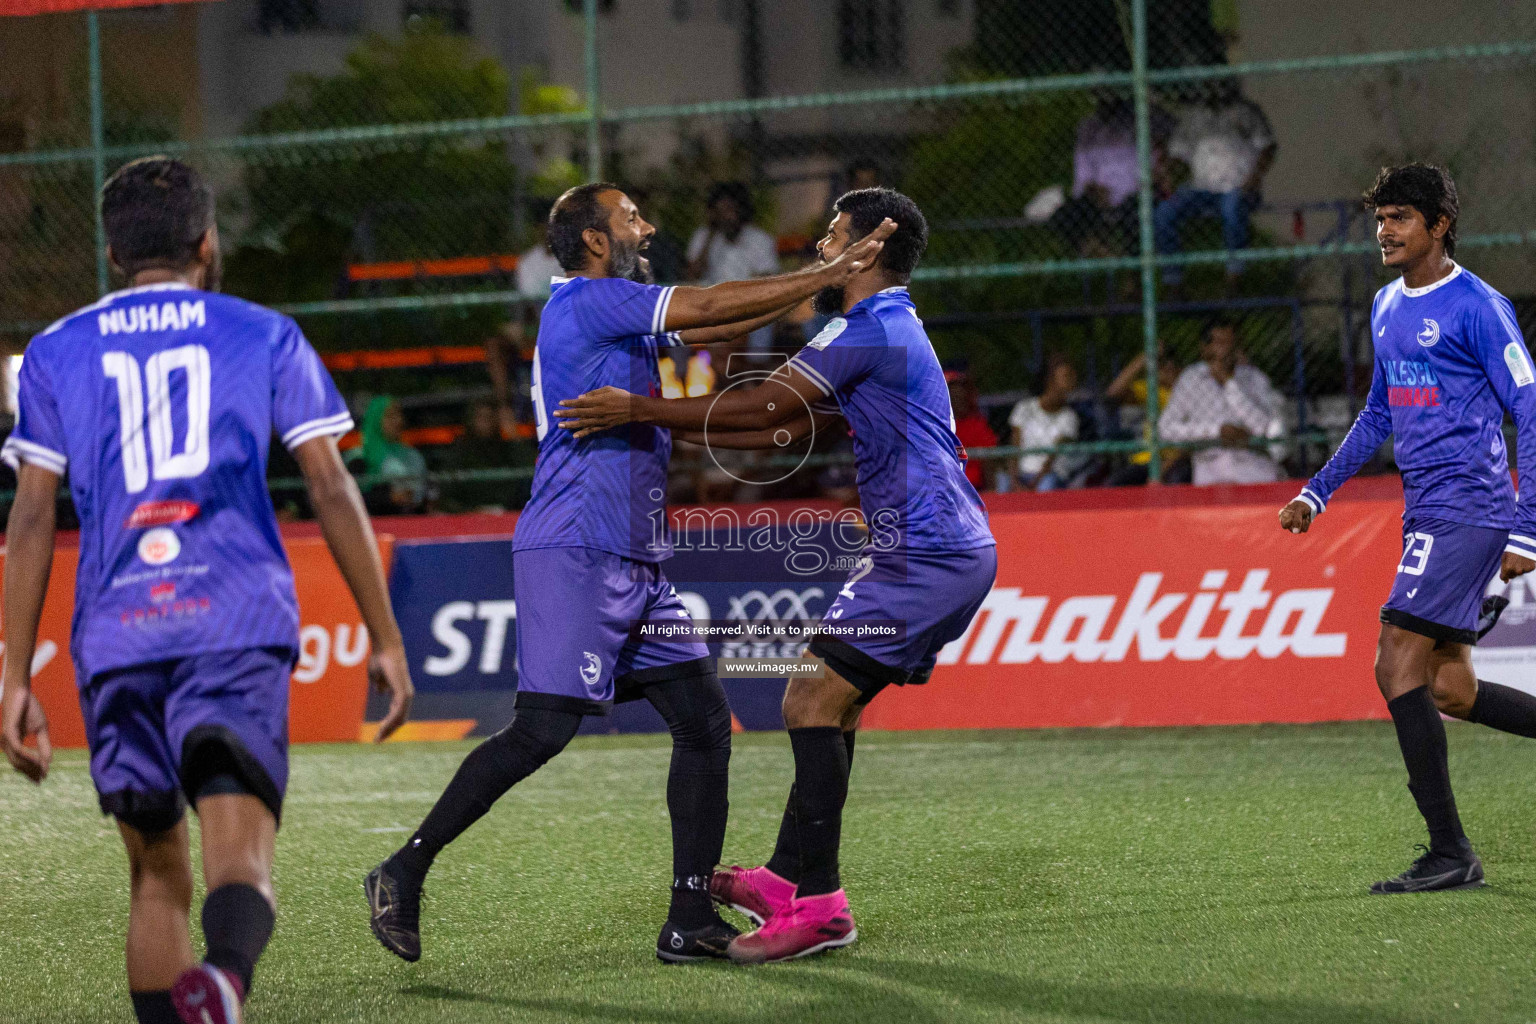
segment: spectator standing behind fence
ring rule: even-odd
[[[1282,398],[1261,370],[1242,361],[1235,322],[1216,319],[1204,329],[1203,361],[1188,367],[1177,379],[1158,425],[1161,438],[1170,441],[1219,441],[1219,446],[1195,451],[1191,456],[1193,484],[1273,482],[1281,477],[1278,465],[1268,454],[1248,447],[1252,437],[1278,437],[1283,429],[1279,414]]]
[[[1078,252],[1084,255],[1117,255],[1131,251],[1137,223],[1137,199],[1139,176],[1134,107],[1128,98],[1113,91],[1100,92],[1096,109],[1077,124],[1074,152],[1074,179],[1071,198],[1048,221]],[[1160,179],[1166,144],[1174,125],[1173,117],[1154,105],[1150,117],[1153,152],[1154,181]]]
[[[1009,423],[1012,428],[1014,445],[1027,448],[1052,446],[1076,440],[1079,435],[1080,425],[1078,415],[1067,403],[1079,384],[1075,368],[1062,356],[1054,354],[1046,359],[1043,388],[1039,396],[1020,400],[1011,411]],[[1043,492],[1071,486],[1071,462],[1053,454],[1037,453],[1020,456],[1017,464],[1019,484],[1025,489]]]
[[[362,441],[359,452],[363,472],[372,479],[364,490],[369,512],[376,514],[402,514],[426,511],[429,497],[426,462],[421,453],[402,440],[404,421],[402,411],[393,396],[374,397],[368,406],[361,431]]]
[[[998,445],[998,438],[980,408],[977,390],[966,371],[958,368],[944,371],[948,388],[956,437],[966,449],[988,448]],[[967,460],[965,473],[972,485],[979,491],[991,489],[994,460],[984,460],[971,455]]]
[[[1238,81],[1230,79],[1211,83],[1206,100],[1183,111],[1168,144],[1169,156],[1188,165],[1189,180],[1155,209],[1155,236],[1158,253],[1167,254],[1180,250],[1180,231],[1185,222],[1194,217],[1220,215],[1225,248],[1232,251],[1247,247],[1250,235],[1250,215],[1260,205],[1263,180],[1273,162],[1278,147],[1269,122],[1259,105],[1243,96]],[[1183,267],[1165,267],[1163,280],[1172,286],[1183,282]],[[1231,260],[1227,268],[1229,284],[1242,273],[1243,262]]]
[[[709,189],[706,204],[707,220],[694,233],[687,249],[687,278],[705,286],[779,273],[779,264],[776,243],[773,236],[752,222],[755,214],[749,188],[742,182],[718,182]],[[772,347],[773,329],[765,326],[750,336],[748,347],[756,352]]]
[[[1145,353],[1137,353],[1105,389],[1104,398],[1115,413],[1115,431],[1133,435],[1139,432],[1143,440],[1151,440],[1151,425],[1146,416],[1147,388]],[[1112,473],[1107,482],[1109,486],[1140,486],[1149,481],[1150,451],[1143,450],[1130,453],[1126,464]],[[1162,483],[1189,483],[1192,477],[1186,453],[1179,449],[1162,449]],[[1177,363],[1165,355],[1160,355],[1158,370],[1158,409],[1167,409],[1173,387],[1179,375]]]

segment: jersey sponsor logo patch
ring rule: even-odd
[[[148,502],[138,505],[125,522],[125,529],[135,529],[169,525],[190,520],[200,513],[200,505],[194,502],[182,500]]]
[[[1428,318],[1423,318],[1424,329],[1417,334],[1416,339],[1421,346],[1428,348],[1436,344],[1440,339],[1441,334],[1440,327],[1435,320]]]
[[[583,681],[589,688],[596,686],[601,676],[602,666],[601,658],[592,652],[583,652],[584,662],[580,669],[580,674]]]
[[[838,317],[833,319],[808,343],[808,347],[819,350],[824,349],[847,329],[848,324],[846,318]]]
[[[1530,362],[1522,346],[1517,342],[1511,341],[1504,350],[1504,358],[1507,366],[1510,371],[1516,387],[1522,387],[1532,384],[1536,379]]]
[[[158,527],[147,531],[140,539],[137,548],[140,559],[151,565],[165,565],[175,560],[181,552],[181,543],[174,531],[163,527]]]

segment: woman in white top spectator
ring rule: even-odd
[[[1021,400],[1014,406],[1009,418],[1014,445],[1027,448],[1052,446],[1077,439],[1079,435],[1079,420],[1076,412],[1066,403],[1078,386],[1078,376],[1074,367],[1062,355],[1054,354],[1047,358],[1043,376],[1044,386],[1039,396]],[[1037,453],[1020,456],[1017,469],[1018,482],[1025,490],[1048,491],[1071,485],[1070,461],[1051,454]]]

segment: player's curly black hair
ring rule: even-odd
[[[885,242],[875,264],[905,283],[925,252],[928,241],[928,229],[925,218],[915,202],[905,195],[889,188],[880,187],[850,191],[843,194],[834,204],[834,211],[849,214],[852,241],[856,241],[875,229],[887,217],[898,223],[897,230]]]
[[[129,277],[152,266],[180,270],[193,262],[203,237],[215,224],[214,196],[211,188],[192,167],[172,158],[158,154],[138,159],[121,166],[104,184],[100,200],[106,235],[115,262]]]
[[[610,234],[610,212],[599,200],[598,196],[610,191],[622,191],[618,185],[608,182],[594,182],[571,188],[556,200],[549,214],[547,244],[561,267],[568,272],[577,272],[585,267],[588,253],[582,233],[589,228]]]
[[[1371,209],[1390,205],[1409,206],[1419,211],[1428,227],[1433,227],[1442,215],[1448,219],[1449,227],[1443,240],[1446,256],[1454,256],[1457,237],[1457,221],[1459,214],[1459,197],[1453,179],[1444,167],[1419,163],[1413,163],[1402,166],[1382,168],[1374,183],[1362,196],[1364,205]]]

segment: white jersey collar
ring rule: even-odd
[[[1461,275],[1462,267],[1453,261],[1453,270],[1444,277],[1428,285],[1418,288],[1409,287],[1400,279],[1402,293],[1408,297],[1420,297],[1428,294],[1450,283]]]

